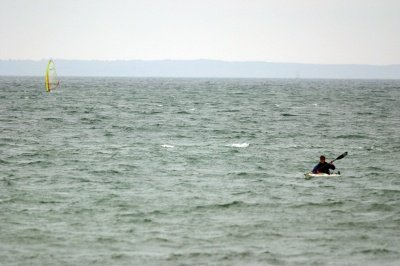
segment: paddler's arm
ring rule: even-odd
[[[318,163],[314,168],[313,167],[312,173],[317,174],[318,173],[319,165]]]

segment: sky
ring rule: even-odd
[[[230,61],[255,61],[328,64],[368,64],[377,65],[400,64],[400,0],[200,0],[196,1],[192,0],[0,0],[0,59],[31,59],[36,60],[52,58],[58,59],[117,60],[159,60],[170,59],[177,60],[210,59]]]

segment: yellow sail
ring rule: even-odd
[[[45,76],[45,83],[46,91],[49,92],[54,89],[56,89],[59,85],[60,83],[58,79],[54,62],[51,60],[50,59],[47,65]]]

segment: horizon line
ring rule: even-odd
[[[306,65],[334,66],[376,66],[380,67],[389,66],[400,66],[400,63],[390,64],[382,64],[360,63],[315,63],[293,62],[277,62],[273,61],[253,60],[235,60],[213,59],[202,58],[194,59],[134,59],[74,59],[56,58],[48,57],[50,58],[34,59],[11,59],[13,58],[5,59],[0,59],[0,61],[29,61],[36,62],[52,60],[55,61],[59,60],[62,61],[82,61],[105,62],[124,62],[133,61],[152,62],[175,61],[185,62],[196,61],[208,61],[212,62],[233,63],[258,63],[281,64]]]
[[[306,80],[366,80],[370,81],[377,80],[386,80],[391,81],[400,80],[400,78],[351,78],[329,77],[321,77],[317,78],[307,77],[303,77],[298,78],[294,77],[259,77],[239,76],[235,77],[231,76],[197,76],[199,77],[193,76],[134,76],[120,75],[122,76],[114,75],[80,75],[82,76],[76,75],[70,75],[59,75],[59,77],[72,78],[122,78],[145,79],[205,79],[249,79],[272,80],[293,80],[297,81]],[[16,77],[14,78],[23,77],[27,78],[32,77],[41,77],[44,75],[6,75],[0,74],[0,77]]]

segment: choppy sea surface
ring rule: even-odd
[[[42,79],[37,77],[0,77],[0,265],[400,265],[400,81],[380,80],[302,80],[224,79],[101,78],[61,78],[61,88],[50,93],[45,92]],[[346,151],[348,156],[334,163],[343,176],[305,180],[304,176],[317,162],[322,153],[330,161]]]

